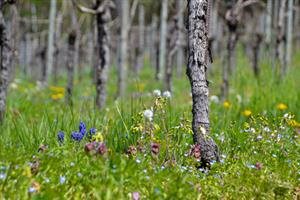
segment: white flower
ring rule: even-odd
[[[163,97],[167,98],[171,98],[171,92],[169,91],[164,91],[163,93]]]
[[[0,180],[4,180],[6,178],[6,174],[4,173],[0,173]]]
[[[269,127],[264,127],[263,131],[264,130],[266,132],[270,132],[271,131]]]
[[[13,89],[17,89],[18,87],[17,83],[14,82],[10,84],[10,87]]]
[[[263,136],[262,138],[262,135],[258,135],[256,139],[258,140],[262,140]]]
[[[286,119],[292,119],[292,117],[289,113],[285,113],[283,117]]]
[[[210,101],[217,104],[218,102],[219,104],[219,100],[218,96],[214,95],[213,94],[210,98]]]
[[[144,114],[144,117],[150,121],[154,120],[153,119],[153,111],[149,109],[145,110],[143,114]]]
[[[60,184],[64,184],[66,181],[66,177],[64,176],[60,176]]]
[[[241,95],[238,94],[237,96],[236,94],[237,102],[240,103],[242,102],[242,98]]]
[[[33,193],[37,191],[34,187],[30,187],[28,190],[29,193]]]
[[[160,97],[161,95],[161,91],[157,89],[153,90],[153,95],[156,97]]]

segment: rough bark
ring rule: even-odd
[[[0,123],[2,123],[5,117],[6,108],[7,90],[9,81],[10,63],[11,50],[9,38],[7,31],[7,29],[2,11],[4,5],[4,1],[0,0]]]
[[[63,19],[63,13],[61,12],[59,12],[57,16],[56,24],[55,41],[55,48],[54,55],[56,59],[54,61],[53,72],[53,76],[54,84],[56,85],[58,81],[58,71],[60,63],[59,55],[60,55],[61,44],[60,42],[61,34]]]
[[[96,70],[96,106],[100,109],[104,107],[107,98],[106,85],[108,77],[108,68],[110,61],[110,51],[109,47],[110,41],[108,26],[107,22],[109,22],[111,18],[110,9],[108,5],[104,5],[105,7],[103,12],[96,15],[97,21],[97,33],[98,55],[98,60]]]
[[[160,38],[159,57],[159,73],[158,78],[162,78],[162,76],[165,70],[166,58],[166,49],[167,31],[167,25],[168,7],[168,0],[162,0],[161,15],[160,34]]]
[[[255,33],[254,35],[254,39],[252,47],[253,55],[253,62],[252,62],[254,74],[257,78],[259,76],[259,72],[260,72],[258,64],[259,60],[259,56],[261,44],[263,38],[262,34],[258,33]]]
[[[51,74],[53,65],[54,42],[55,26],[56,7],[56,0],[51,0],[50,14],[49,19],[49,27],[48,38],[47,55],[46,78],[43,83],[44,85],[47,84],[48,78]]]
[[[135,73],[138,75],[140,71],[143,67],[144,60],[144,56],[145,40],[145,36],[144,38],[145,32],[145,22],[144,18],[145,16],[144,11],[144,7],[145,6],[141,5],[139,7],[139,18],[138,16],[139,24],[139,37],[139,41],[138,52],[136,60],[137,60],[135,67]]]
[[[194,135],[194,142],[200,145],[201,150],[201,161],[203,167],[210,167],[210,162],[219,160],[218,149],[216,143],[209,136],[210,128],[208,98],[209,94],[207,77],[206,76],[208,52],[208,35],[207,24],[208,14],[207,10],[208,2],[207,0],[188,0],[188,49],[189,55],[187,69],[187,75],[190,81],[193,103],[193,107],[192,111],[193,117],[192,127]]]
[[[66,99],[67,104],[72,105],[73,84],[74,80],[74,65],[75,47],[76,39],[77,35],[75,30],[74,30],[69,34],[68,41],[68,48],[67,73],[68,74],[66,92],[67,90]]]
[[[11,44],[12,52],[11,61],[10,80],[11,82],[14,78],[16,68],[16,64],[18,59],[18,53],[19,35],[19,25],[18,18],[19,16],[18,11],[16,5],[12,5],[11,8],[12,13],[11,24],[11,33],[10,37],[11,39]]]

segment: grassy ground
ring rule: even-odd
[[[288,75],[280,81],[271,69],[269,61],[263,61],[261,75],[257,80],[253,75],[248,59],[240,55],[236,72],[232,74],[230,96],[225,104],[212,99],[210,105],[211,135],[220,147],[221,162],[212,164],[212,169],[208,171],[197,168],[197,160],[189,152],[192,144],[191,125],[191,100],[188,80],[185,76],[174,79],[174,91],[171,98],[155,98],[151,92],[162,85],[153,79],[153,70],[147,65],[139,80],[131,78],[128,88],[130,95],[118,102],[113,99],[116,89],[116,78],[113,72],[109,84],[109,94],[108,107],[101,111],[94,110],[94,89],[87,72],[83,81],[76,81],[73,108],[66,106],[60,95],[61,88],[50,88],[40,89],[32,82],[19,78],[12,84],[9,93],[6,122],[1,126],[0,149],[0,199],[63,199],[67,198],[78,199],[129,199],[133,196],[139,196],[143,199],[267,199],[300,197],[300,166],[299,147],[300,95],[299,91],[300,79],[300,57],[298,53]],[[80,120],[86,123],[87,131],[92,127],[97,128],[98,133],[94,140],[105,142],[108,151],[103,155],[96,153],[86,153],[84,147],[89,141],[87,136],[80,142],[71,141],[71,132],[78,130]],[[211,96],[218,95],[221,78],[221,65],[216,61],[210,73]],[[143,117],[143,111],[151,108],[155,109],[153,123]],[[58,142],[57,135],[60,130],[66,134],[63,144]],[[156,149],[150,144],[159,144],[159,154],[155,154]],[[61,78],[59,85],[64,87],[65,79]]]

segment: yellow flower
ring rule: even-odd
[[[103,142],[104,139],[102,133],[98,132],[96,134],[92,136],[92,140],[98,142]]]
[[[57,93],[65,93],[65,88],[64,87],[50,86],[49,89],[54,92]]]
[[[34,181],[31,185],[31,187],[35,189],[35,191],[38,191],[36,192],[40,191],[40,184],[38,182]]]
[[[288,108],[286,104],[282,103],[278,103],[280,104],[277,104],[277,109],[282,111],[287,109]]]
[[[58,100],[63,98],[64,96],[64,94],[60,93],[56,93],[58,94],[52,94],[51,97],[53,100]]]
[[[228,109],[231,105],[232,104],[228,101],[224,101],[223,104],[224,108]]]
[[[293,119],[294,120],[289,120],[287,123],[292,127],[296,128],[300,128],[300,123]]]
[[[242,112],[242,114],[247,117],[248,117],[252,114],[251,110],[247,109]]]
[[[26,166],[23,172],[23,175],[29,178],[33,175],[31,173],[31,168],[28,166]]]

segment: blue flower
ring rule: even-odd
[[[64,132],[60,131],[59,131],[57,135],[57,140],[58,138],[59,143],[63,143],[64,141]]]
[[[89,138],[92,138],[93,135],[96,134],[97,130],[96,128],[91,128],[89,131],[89,136],[88,134]]]
[[[86,132],[86,127],[85,123],[81,121],[79,125],[79,133],[83,135],[84,136]]]
[[[79,132],[75,131],[73,133],[72,131],[71,137],[72,139],[79,142],[80,141],[83,139],[84,135]]]

